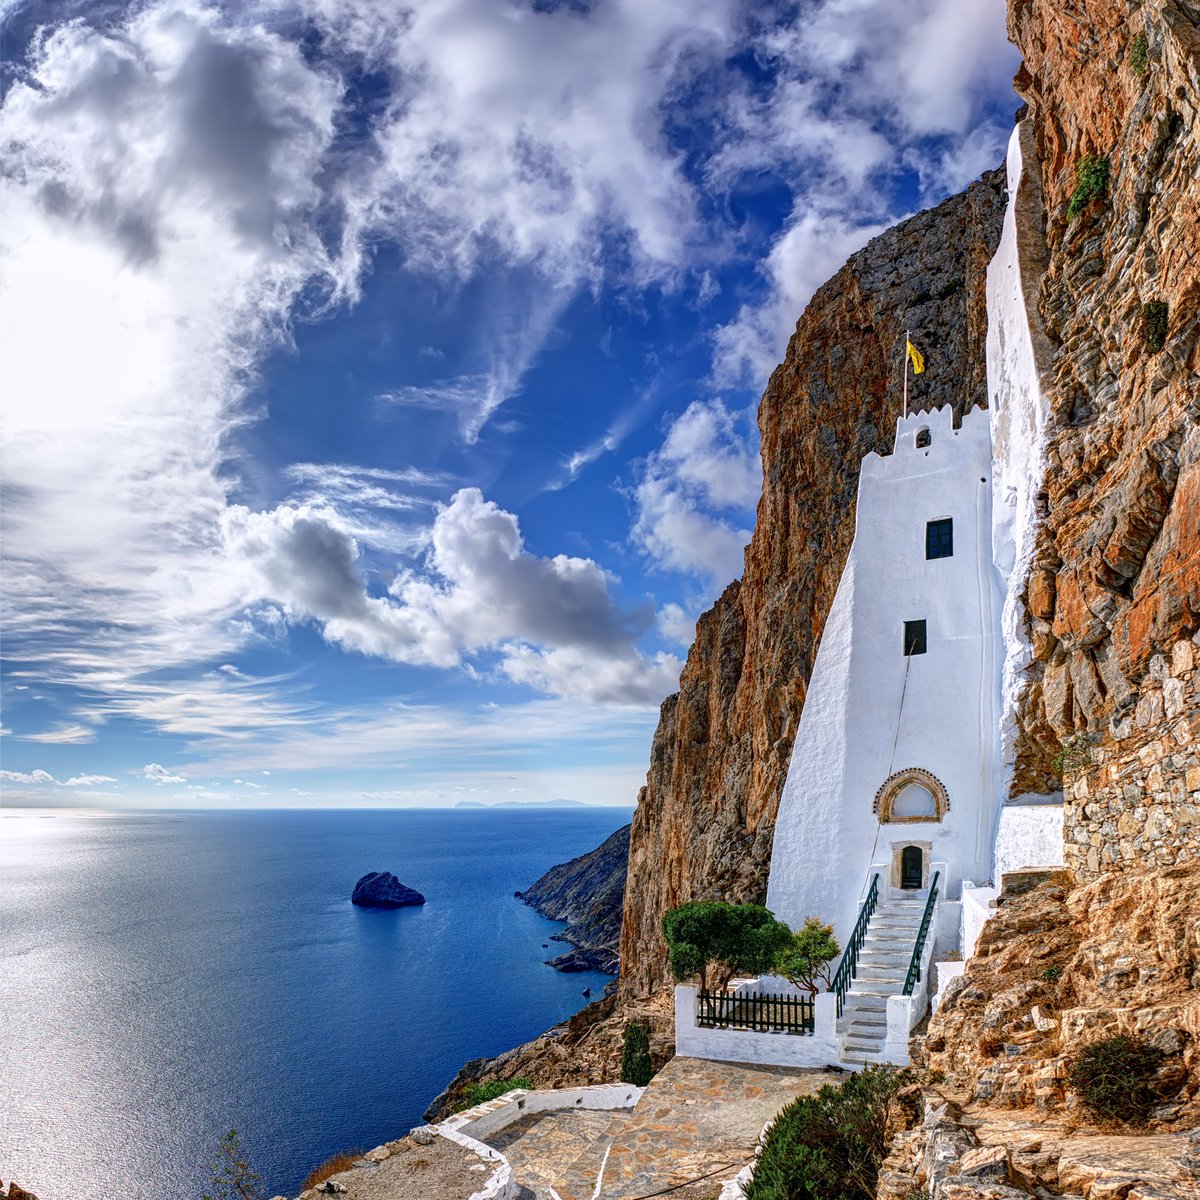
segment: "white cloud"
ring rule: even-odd
[[[649,457],[634,492],[636,514],[632,532],[633,540],[658,566],[704,578],[711,589],[719,589],[742,573],[744,547],[750,539],[751,530],[735,522],[753,507],[761,490],[761,470],[747,415],[734,415],[720,400],[694,401],[671,425],[661,448]]]
[[[96,730],[91,727],[78,724],[65,724],[52,729],[35,733],[20,734],[21,740],[31,741],[43,744],[83,744],[93,742],[97,736]]]
[[[145,764],[143,771],[143,777],[148,781],[158,784],[181,784],[186,782],[186,778],[171,773],[161,765],[156,763]]]
[[[100,784],[119,782],[115,777],[99,774],[84,774],[69,778],[63,782],[66,787],[90,787]]]
[[[502,669],[512,679],[559,694],[639,704],[659,697],[677,679],[678,663],[641,657],[634,644],[654,620],[649,607],[624,612],[611,598],[609,576],[592,560],[560,555],[544,559],[525,550],[517,518],[485,499],[477,488],[460,489],[434,520],[426,572],[402,571],[384,595],[371,594],[361,573],[359,545],[334,511],[284,505],[267,514],[234,507],[226,517],[226,534],[232,553],[255,569],[259,594],[282,604],[292,620],[315,620],[328,640],[349,650],[408,663],[454,668],[479,651],[503,649]]]
[[[678,604],[672,602],[664,605],[658,612],[657,623],[660,632],[667,640],[684,647],[690,647],[695,639],[697,619],[695,615],[689,613]]]
[[[31,772],[25,773],[8,770],[0,770],[0,779],[8,782],[30,784],[52,784],[56,782],[51,774],[41,769],[36,769]]]

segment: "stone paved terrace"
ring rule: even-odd
[[[634,1200],[672,1187],[671,1200],[696,1200],[717,1195],[721,1184],[749,1161],[762,1126],[790,1100],[843,1077],[828,1072],[716,1062],[676,1057],[650,1083],[635,1109],[612,1112],[569,1110],[529,1116],[489,1138],[488,1143],[503,1152],[514,1168],[514,1178],[539,1200],[592,1200],[602,1165],[599,1200]]]
[[[616,1132],[628,1118],[628,1111],[596,1111],[569,1109],[531,1114],[490,1137],[487,1143],[508,1157],[516,1180],[534,1194],[537,1200],[552,1200],[555,1194],[562,1200],[591,1200],[601,1165]]]
[[[615,1136],[604,1171],[599,1200],[631,1200],[706,1176],[712,1185],[693,1194],[716,1194],[722,1181],[729,1178],[750,1160],[762,1126],[783,1106],[799,1095],[812,1093],[824,1084],[841,1080],[842,1075],[827,1072],[718,1062],[676,1057],[654,1079]]]

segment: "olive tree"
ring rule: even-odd
[[[763,906],[755,904],[736,905],[718,901],[691,901],[670,910],[663,917],[663,934],[668,945],[670,967],[676,979],[682,981],[698,977],[701,990],[723,990],[735,974],[757,975],[771,971],[780,953],[791,941],[791,931]]]

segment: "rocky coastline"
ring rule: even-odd
[[[526,890],[514,895],[547,919],[567,922],[566,928],[551,939],[569,944],[572,950],[548,960],[548,965],[562,972],[591,970],[616,975],[619,968],[619,944],[631,825],[625,825],[592,851],[550,869]]]

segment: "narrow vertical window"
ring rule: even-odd
[[[904,621],[904,656],[925,654],[927,649],[926,620]]]
[[[953,557],[953,522],[951,518],[946,518],[927,522],[926,531],[926,559],[932,559]]]

